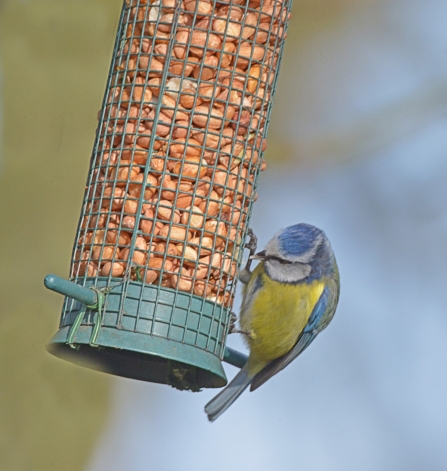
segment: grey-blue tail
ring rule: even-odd
[[[249,385],[253,377],[249,375],[245,365],[238,373],[230,383],[205,406],[205,411],[208,416],[208,419],[212,422],[218,418],[242,393]]]

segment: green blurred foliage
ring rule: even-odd
[[[0,3],[0,55],[2,75],[2,110],[3,120],[0,177],[1,258],[2,264],[0,290],[0,470],[67,471],[84,469],[106,422],[110,404],[110,378],[52,357],[45,350],[45,344],[57,330],[62,301],[62,297],[46,291],[42,282],[45,275],[52,272],[67,277],[71,251],[81,204],[96,124],[96,116],[102,100],[122,0],[89,0],[62,3],[58,0],[28,1],[11,0]]]

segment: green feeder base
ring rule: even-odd
[[[89,326],[80,326],[75,338],[77,349],[70,347],[67,342],[70,327],[64,327],[60,329],[47,345],[47,350],[55,356],[85,367],[128,378],[170,385],[179,389],[187,389],[196,392],[202,388],[217,388],[225,386],[227,382],[226,376],[220,361],[215,355],[178,342],[134,332],[122,331],[115,328],[102,327],[98,335],[97,346],[93,347],[89,345],[93,327]]]
[[[66,296],[59,330],[46,347],[54,355],[79,365],[116,375],[146,381],[167,384],[182,390],[198,391],[202,388],[218,388],[227,385],[227,379],[220,359],[241,368],[248,359],[245,355],[225,346],[227,309],[208,301],[188,294],[153,286],[144,286],[140,283],[130,281],[125,285],[121,282],[115,283],[107,279],[87,279],[84,286],[66,280],[54,275],[48,275],[45,279],[45,287]]]

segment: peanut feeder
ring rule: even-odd
[[[69,282],[54,276],[46,277],[46,286],[66,295],[59,331],[48,344],[49,352],[74,362],[122,376],[168,384],[181,389],[197,390],[203,387],[220,387],[227,383],[221,359],[241,366],[245,358],[225,346],[237,277],[259,174],[265,167],[262,157],[273,97],[291,4],[288,0],[217,1],[203,0],[125,0],[123,7],[105,95],[101,110],[82,210],[74,247]]]

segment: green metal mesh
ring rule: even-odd
[[[160,336],[206,350],[222,358],[228,326],[228,313],[234,298],[237,274],[242,258],[245,238],[260,171],[266,167],[262,159],[274,92],[292,1],[282,0],[249,1],[157,0],[153,2],[126,0],[123,7],[105,97],[101,111],[71,267],[71,281],[87,286],[110,286],[120,281],[119,297],[106,312],[103,323],[129,331]],[[71,324],[79,309],[74,301],[66,299],[61,326]]]

